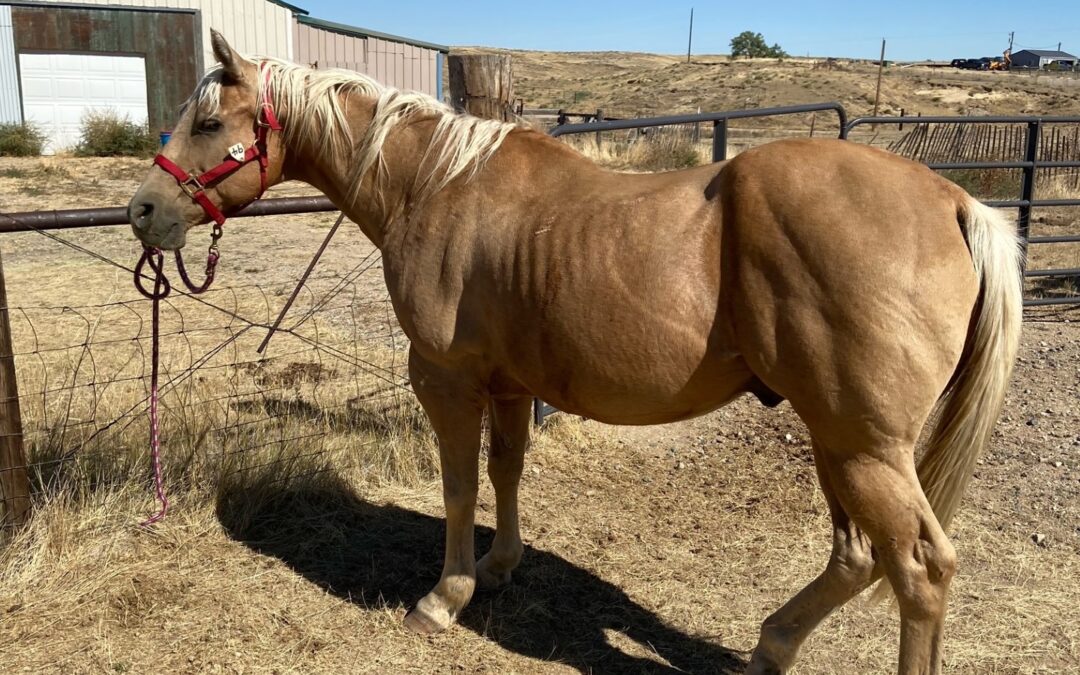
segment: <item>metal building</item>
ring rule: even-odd
[[[199,73],[214,63],[210,40],[210,29],[214,28],[227,37],[234,48],[243,53],[290,59],[292,54],[292,26],[294,14],[307,12],[289,3],[272,0],[76,0],[77,4],[63,0],[37,0],[28,4],[52,4],[70,8],[82,5],[104,5],[114,9],[120,7],[194,10],[199,26],[200,63]],[[9,4],[25,4],[15,0],[1,0]]]
[[[1041,69],[1055,62],[1061,64],[1062,69],[1072,69],[1076,67],[1078,60],[1076,56],[1062,51],[1026,49],[1016,52],[1011,55],[1012,66],[1017,68]]]
[[[322,20],[299,14],[295,18],[294,61],[318,68],[344,68],[364,73],[385,84],[402,89],[422,91],[442,100],[442,78],[443,58],[449,47]]]
[[[18,77],[15,61],[15,52],[11,10],[10,6],[0,5],[0,123],[7,122],[22,122],[22,114],[18,83]]]
[[[312,18],[303,8],[277,0],[80,0],[77,4],[60,0],[0,0],[0,122],[34,121],[49,135],[48,152],[62,151],[77,142],[83,114],[94,109],[112,109],[154,129],[169,129],[178,108],[212,60],[210,27],[220,30],[240,53],[276,57],[320,67],[349,68],[371,75],[385,84],[441,97],[441,68],[447,47]]]

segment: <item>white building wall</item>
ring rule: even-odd
[[[210,28],[216,29],[242,54],[274,57],[292,60],[292,12],[284,7],[265,0],[77,0],[78,4],[94,5],[176,8],[187,8],[200,10],[204,69],[215,63],[210,40]],[[72,0],[39,0],[45,2],[63,4]]]
[[[13,32],[11,10],[10,6],[0,5],[0,123],[17,123],[22,121],[19,88]]]

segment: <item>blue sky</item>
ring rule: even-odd
[[[442,44],[549,50],[613,50],[685,53],[689,10],[695,7],[695,53],[727,53],[730,38],[744,30],[760,31],[770,44],[776,42],[793,55],[836,56],[877,58],[882,36],[888,40],[887,58],[906,60],[998,55],[1008,44],[1008,32],[1016,31],[1015,48],[1055,48],[1060,40],[1063,50],[1080,54],[1080,5],[1074,0],[957,2],[908,0],[903,8],[872,2],[817,3],[777,0],[742,2],[673,2],[662,0],[623,0],[618,2],[593,0],[521,2],[403,0],[368,2],[353,0],[290,0],[310,11],[315,17]]]

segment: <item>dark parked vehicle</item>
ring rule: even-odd
[[[979,59],[972,58],[970,59],[954,59],[951,63],[952,66],[960,69],[969,70],[985,70],[989,69],[989,65],[990,59],[987,57]]]
[[[951,63],[952,66],[960,69],[971,70],[996,70],[1001,69],[1000,66],[1004,61],[1001,57],[980,57],[982,58],[962,59],[954,59]],[[1000,65],[997,66],[991,66],[996,63]]]

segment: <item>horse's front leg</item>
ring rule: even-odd
[[[518,489],[522,473],[525,452],[529,444],[529,436],[532,417],[532,398],[522,397],[509,400],[492,400],[489,420],[491,435],[488,464],[488,474],[494,488],[496,497],[497,525],[495,537],[490,549],[477,564],[477,579],[481,586],[495,588],[508,583],[511,578],[511,572],[521,560],[523,549],[519,527],[518,504]]]
[[[430,421],[439,442],[446,520],[446,544],[444,566],[440,580],[433,590],[418,602],[405,618],[405,625],[416,632],[433,633],[445,629],[470,600],[475,587],[476,567],[474,556],[474,516],[478,486],[478,459],[483,411],[486,404],[486,395],[470,373],[450,372],[426,362],[414,350],[410,355],[410,375],[413,388]]]

